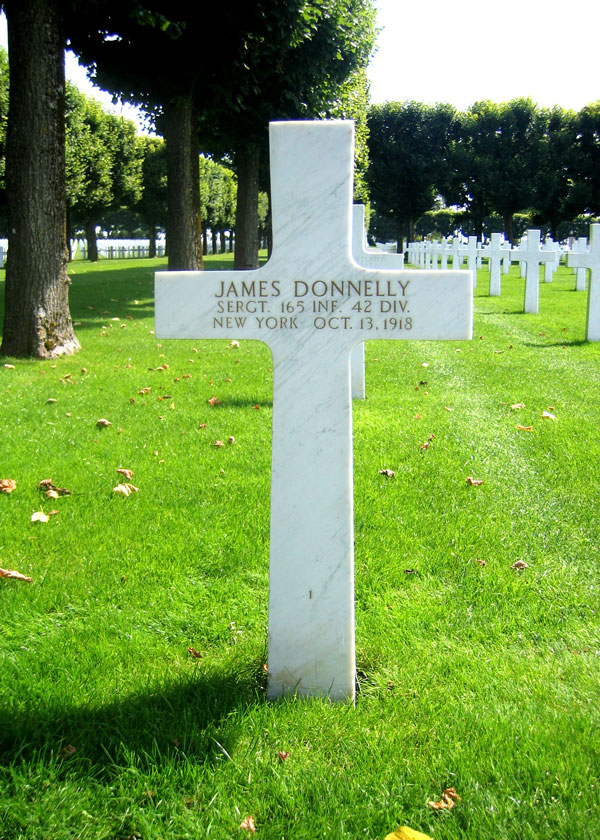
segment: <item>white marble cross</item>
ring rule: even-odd
[[[552,282],[553,276],[559,265],[560,255],[559,245],[550,237],[545,240],[542,249],[544,251],[553,254],[554,258],[555,259],[545,262],[544,281],[546,283]]]
[[[365,243],[365,206],[361,204],[354,204],[352,222],[352,255],[355,261],[361,266],[367,268],[396,269],[401,271],[404,267],[404,254],[395,254],[382,252],[375,248],[366,248]],[[351,379],[352,397],[358,399],[365,399],[366,395],[365,366],[365,343],[359,343],[351,352]]]
[[[469,339],[472,333],[472,279],[468,272],[383,271],[360,268],[351,256],[353,157],[353,122],[345,121],[271,123],[270,134],[273,238],[272,257],[261,269],[251,271],[157,272],[155,281],[156,335],[162,338],[240,338],[261,340],[269,346],[274,363],[268,642],[268,695],[328,695],[334,699],[354,699],[355,687],[352,432],[349,352],[365,339]]]
[[[524,248],[518,250],[518,259],[526,264],[524,312],[537,314],[539,310],[539,265],[548,261],[555,261],[554,253],[540,251],[540,231],[533,229],[527,231],[527,237]]]
[[[506,256],[506,252],[502,242],[502,234],[496,232],[491,234],[489,246],[483,250],[488,258],[488,264],[490,275],[490,285],[489,292],[490,296],[499,296],[501,292],[501,265],[502,259]]]
[[[467,257],[467,269],[472,272],[473,284],[473,288],[476,288],[477,278],[477,237],[470,234],[466,247],[463,251]]]
[[[588,341],[600,341],[600,224],[590,224],[589,250],[584,253],[577,253],[569,252],[567,256],[567,266],[575,268],[584,268],[590,270],[590,281],[589,286],[586,329],[586,337]]]
[[[576,268],[576,280],[575,291],[585,291],[586,285],[587,266],[581,265]],[[577,254],[585,254],[587,251],[587,238],[583,236],[584,237],[578,237],[576,241],[573,245],[573,252]],[[568,265],[575,267],[575,263],[568,262]]]

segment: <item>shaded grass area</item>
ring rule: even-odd
[[[153,334],[152,272],[161,265],[151,260],[72,265],[71,307],[82,351],[53,363],[15,360],[13,370],[1,367],[2,476],[18,481],[15,493],[0,496],[0,565],[33,576],[34,584],[0,581],[0,839],[232,838],[250,813],[262,838],[381,838],[402,823],[442,840],[461,838],[597,838],[599,834],[598,594],[600,350],[584,342],[586,294],[574,292],[574,275],[563,267],[552,284],[541,284],[539,316],[522,314],[524,282],[513,268],[498,299],[487,296],[488,272],[479,272],[473,342],[368,342],[366,401],[354,403],[357,651],[359,692],[356,708],[319,701],[266,703],[264,697],[266,644],[272,375],[270,351],[258,342],[157,341]],[[113,494],[118,466],[133,469],[139,492],[125,499]],[[462,798],[452,811],[436,813],[427,805],[451,785]],[[49,477],[72,495],[46,501],[36,486]],[[32,512],[59,509],[47,524],[31,524]],[[510,568],[517,559],[529,564],[521,573]],[[378,473],[383,467],[396,471],[391,480]],[[484,481],[469,487],[467,475]],[[98,429],[100,416],[113,425]]]

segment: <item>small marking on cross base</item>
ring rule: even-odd
[[[354,699],[355,687],[352,447],[350,351],[365,339],[469,339],[472,334],[472,278],[469,272],[418,272],[370,270],[359,267],[351,255],[353,148],[353,123],[348,121],[272,123],[270,127],[273,242],[272,258],[259,270],[242,272],[157,272],[156,277],[156,336],[163,338],[243,338],[263,341],[271,348],[274,371],[268,645],[269,695],[328,695],[333,699]]]

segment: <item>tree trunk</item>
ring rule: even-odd
[[[202,226],[202,251],[203,255],[208,255],[208,237],[206,225],[203,221]]]
[[[6,0],[4,5],[8,23],[8,40],[10,55],[9,119],[6,143],[6,179],[8,206],[9,256],[6,275],[4,328],[1,352],[8,355],[47,358],[77,351],[79,344],[73,330],[68,301],[66,216],[64,108],[65,98],[63,25],[58,0]]]
[[[228,236],[228,251],[229,253],[233,253],[234,249],[234,240],[233,231],[229,229]]]
[[[156,224],[151,222],[148,226],[149,230],[149,249],[148,256],[153,259],[156,258]]]
[[[95,220],[88,220],[85,224],[85,234],[87,242],[87,259],[92,262],[97,262],[99,258],[97,245],[96,230],[96,224]]]
[[[222,253],[226,253],[227,249],[226,245],[225,232],[223,228],[222,227],[219,231],[219,239],[220,245],[219,252]]]
[[[234,268],[238,270],[246,270],[258,268],[258,211],[259,169],[260,153],[258,145],[241,147],[236,152],[235,159],[237,170],[238,182],[236,212]]]
[[[513,245],[513,217],[512,213],[503,213],[504,235],[505,239]]]
[[[164,117],[167,158],[167,214],[168,266],[169,270],[196,270],[203,269],[200,231],[199,156],[196,121],[196,113],[191,96],[183,96],[166,104]]]
[[[396,226],[396,252],[400,254],[402,249],[403,231],[403,225],[399,223]]]
[[[216,254],[218,249],[217,248],[217,233],[215,229],[211,228],[211,254]]]

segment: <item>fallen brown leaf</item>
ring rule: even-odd
[[[45,479],[40,481],[38,490],[45,492],[46,498],[53,498],[55,499],[65,495],[70,495],[71,491],[65,488],[56,487],[52,481],[52,479]]]
[[[217,404],[222,404],[221,400],[220,400],[215,396],[212,397],[208,399],[208,403],[212,406],[219,405]]]
[[[395,476],[395,471],[394,471],[390,469],[381,469],[380,471],[379,469],[379,474],[387,477],[390,478]]]
[[[545,410],[543,411],[542,412],[542,418],[545,419],[550,419],[555,420],[556,416],[552,413],[549,411]]]
[[[118,468],[116,469],[117,473],[123,475],[125,478],[130,479],[134,476],[133,470],[125,468]]]
[[[140,489],[129,483],[120,484],[113,488],[113,492],[123,495],[127,497],[133,493],[138,491]]]
[[[527,568],[528,568],[528,564],[522,560],[518,560],[513,564],[512,564],[511,568],[518,571],[521,571]]]
[[[526,407],[525,404],[521,403],[516,403],[511,405],[511,410],[516,410],[523,409]]]
[[[49,521],[49,517],[43,511],[39,511],[33,513],[30,520],[32,523],[37,522],[46,523]]]
[[[454,788],[449,788],[444,790],[441,800],[437,802],[429,801],[427,805],[435,810],[452,809],[455,805],[456,801],[460,799]]]
[[[471,486],[480,486],[483,484],[483,480],[479,479],[476,479],[469,475],[466,479],[466,483]]]
[[[253,817],[248,815],[240,824],[241,829],[250,831],[252,834],[256,833],[256,829]]]
[[[481,566],[484,567],[486,566],[486,562],[485,560],[480,558],[476,558],[476,562]]]
[[[187,650],[190,655],[194,658],[199,659],[203,657],[203,654],[193,647],[189,646]]]
[[[233,436],[229,436],[228,439],[228,443],[230,444],[234,444],[235,442],[235,437]]]
[[[533,431],[533,426],[525,426],[517,423],[516,428],[517,430],[526,431]]]
[[[33,579],[18,572],[13,570],[4,569],[0,568],[0,578],[7,578],[19,580],[32,583]]]
[[[11,364],[6,364],[3,366],[7,369],[15,369],[15,366]]]
[[[214,445],[215,447],[220,448],[225,446],[224,442],[221,440],[215,440]]]
[[[0,493],[9,494],[13,492],[16,488],[16,481],[12,479],[0,479]]]
[[[290,755],[290,753],[286,751],[279,751],[278,755],[280,760],[283,762],[284,761],[288,759]]]
[[[100,427],[107,427],[112,425],[112,423],[108,420],[104,418],[100,418],[97,422],[96,425]]]

